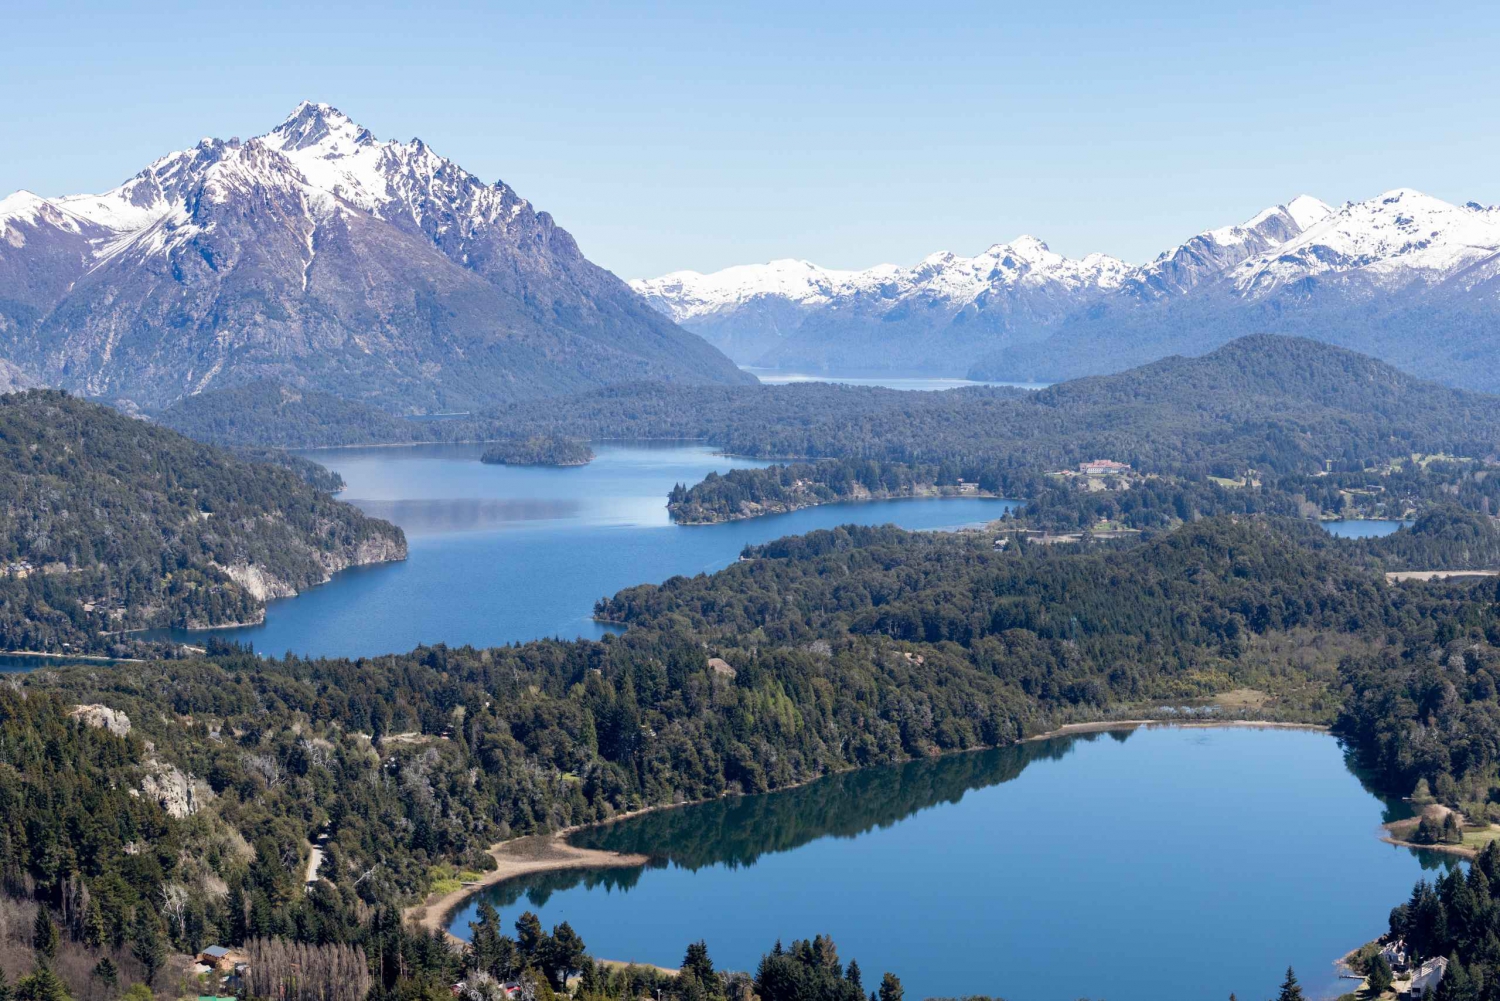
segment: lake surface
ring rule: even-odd
[[[994,382],[976,381],[959,378],[924,377],[864,376],[848,376],[800,373],[776,369],[767,369],[741,366],[742,370],[755,375],[762,383],[770,385],[781,385],[804,382],[825,382],[856,386],[880,387],[908,391],[938,391],[971,386],[1002,386],[1035,390],[1047,388],[1051,383]]]
[[[1344,992],[1332,963],[1348,950],[1384,932],[1387,912],[1436,859],[1382,843],[1376,836],[1387,809],[1351,774],[1337,741],[1323,733],[1290,730],[1154,728],[1051,740],[833,776],[798,789],[664,811],[578,834],[575,844],[654,855],[649,868],[542,874],[486,890],[508,927],[524,909],[538,912],[545,927],[567,919],[595,955],[676,967],[688,942],[704,938],[718,967],[752,971],[774,942],[831,934],[843,959],[858,958],[868,984],[888,969],[902,977],[908,998],[986,993],[1021,1001],[1064,1001],[1087,996],[1115,1001],[1271,996],[1290,962],[1314,999]],[[452,932],[467,939],[477,900],[452,919]]]
[[[1413,523],[1409,521],[1358,519],[1344,519],[1346,520],[1326,521],[1321,523],[1326,531],[1337,537],[1348,538],[1372,538],[1392,534],[1404,525],[1408,526]]]
[[[842,524],[896,524],[909,529],[951,528],[991,521],[1016,506],[1013,502],[974,498],[919,499],[836,505],[712,526],[676,526],[668,518],[665,498],[675,483],[694,484],[710,472],[768,464],[719,455],[707,446],[681,443],[631,444],[596,444],[597,459],[585,467],[554,468],[480,464],[481,444],[318,450],[301,453],[343,476],[347,486],[340,498],[403,527],[409,539],[408,561],[351,569],[297,597],[271,602],[263,625],[210,631],[160,630],[153,634],[200,644],[208,634],[252,643],[260,653],[344,656],[368,656],[409,650],[421,643],[486,646],[548,637],[597,638],[610,628],[591,619],[594,602],[627,586],[721,569],[738,558],[744,546]]]

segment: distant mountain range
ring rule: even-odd
[[[1306,195],[1266,210],[1240,225],[1205,231],[1147,264],[1135,266],[1101,254],[1070,260],[1031,236],[998,245],[971,259],[936,253],[911,268],[886,265],[863,271],[835,271],[791,259],[704,274],[688,271],[630,283],[654,306],[745,365],[840,374],[923,373],[1015,381],[1053,381],[1120,370],[1171,354],[1200,354],[1247,333],[1270,332],[1306,335],[1374,355],[1419,375],[1470,388],[1500,391],[1500,209],[1472,204],[1456,206],[1406,188],[1334,208]]]
[[[43,383],[153,409],[204,389],[270,378],[407,412],[449,409],[581,390],[622,380],[735,383],[752,381],[715,349],[650,308],[619,279],[585,259],[571,236],[504,183],[487,184],[420,142],[382,142],[330,105],[304,103],[270,133],[244,141],[210,139],[162,158],[105,194],[44,198],[22,191],[0,200],[0,389]]]

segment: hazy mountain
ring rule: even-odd
[[[161,158],[124,184],[104,194],[42,199],[23,191],[0,203],[0,354],[37,379],[87,393],[157,406],[205,388],[269,377],[405,410],[448,408],[576,390],[626,379],[736,383],[746,379],[724,356],[645,305],[624,283],[584,258],[573,239],[504,183],[487,184],[420,142],[383,142],[328,105],[305,103],[271,133],[244,141],[211,139]]]
[[[1500,209],[1455,205],[1402,188],[1334,209],[1306,195],[1267,210],[1241,225],[1205,231],[1143,266],[1133,266],[1095,254],[1077,262],[1052,253],[1034,239],[1022,238],[970,259],[937,254],[913,269],[885,266],[860,272],[830,272],[800,261],[734,268],[708,275],[684,272],[632,284],[656,306],[746,364],[846,372],[889,369],[1023,381],[1048,381],[1119,370],[1173,353],[1198,354],[1249,332],[1294,333],[1345,345],[1398,364],[1419,375],[1475,388],[1500,390]]]

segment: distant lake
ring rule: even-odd
[[[857,386],[868,386],[910,391],[936,391],[973,386],[1001,386],[1035,390],[1046,388],[1051,383],[983,382],[957,378],[873,376],[846,376],[826,374],[810,374],[742,366],[742,370],[755,375],[762,383],[770,385],[781,385],[804,382],[826,382]]]
[[[1392,534],[1404,525],[1408,526],[1413,524],[1409,521],[1357,519],[1345,519],[1347,520],[1327,521],[1321,523],[1326,531],[1337,537],[1354,539],[1379,537]]]
[[[1058,739],[836,775],[794,790],[662,811],[578,834],[575,844],[655,856],[648,869],[549,873],[487,889],[508,928],[524,909],[538,912],[545,928],[567,919],[597,956],[677,967],[687,943],[705,938],[716,967],[751,971],[774,942],[831,933],[843,960],[858,958],[868,987],[887,969],[902,976],[908,999],[985,993],[1025,1001],[1107,998],[1111,1001],[1271,996],[1290,962],[1313,999],[1344,993],[1332,963],[1347,951],[1386,931],[1386,913],[1436,859],[1384,844],[1375,836],[1386,810],[1349,770],[1337,741],[1324,733],[1290,730],[1156,728]],[[455,915],[450,930],[468,939],[474,901]]]
[[[209,634],[253,643],[259,652],[355,657],[405,651],[423,643],[486,646],[550,637],[597,638],[611,628],[591,620],[594,602],[627,586],[717,570],[735,561],[745,545],[848,523],[893,523],[909,529],[953,528],[991,521],[1016,506],[1013,502],[974,498],[916,499],[833,505],[713,526],[676,526],[667,518],[666,497],[675,483],[695,484],[710,472],[768,464],[724,456],[703,445],[678,443],[596,444],[597,459],[585,467],[556,468],[489,465],[478,462],[483,444],[313,450],[300,453],[340,474],[348,485],[340,498],[401,526],[409,537],[409,560],[349,570],[295,598],[270,602],[263,625],[210,631],[157,630],[153,634],[201,644]]]

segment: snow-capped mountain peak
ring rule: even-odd
[[[93,394],[122,394],[160,404],[219,382],[268,376],[380,398],[397,409],[518,397],[657,374],[673,380],[738,383],[748,379],[703,341],[669,324],[607,272],[586,260],[569,234],[502,183],[487,184],[418,141],[385,143],[331,105],[304,101],[273,130],[251,139],[208,139],[160,158],[110,192],[46,199],[22,193],[5,200],[0,228],[0,331],[27,330],[25,364],[46,379]]]
[[[1304,231],[1321,222],[1335,211],[1331,206],[1314,197],[1305,194],[1298,196],[1287,203],[1285,209],[1298,225]]]
[[[1411,188],[1397,188],[1363,201],[1347,203],[1271,253],[1247,260],[1235,270],[1234,285],[1245,294],[1257,295],[1293,282],[1316,277],[1339,276],[1345,280],[1364,279],[1386,288],[1442,280],[1474,264],[1492,258],[1500,248],[1500,214],[1491,209],[1455,205]]]
[[[23,228],[31,229],[46,226],[74,234],[81,233],[84,221],[49,201],[29,191],[22,189],[0,200],[0,240],[4,240],[16,247],[23,246],[26,238]]]

